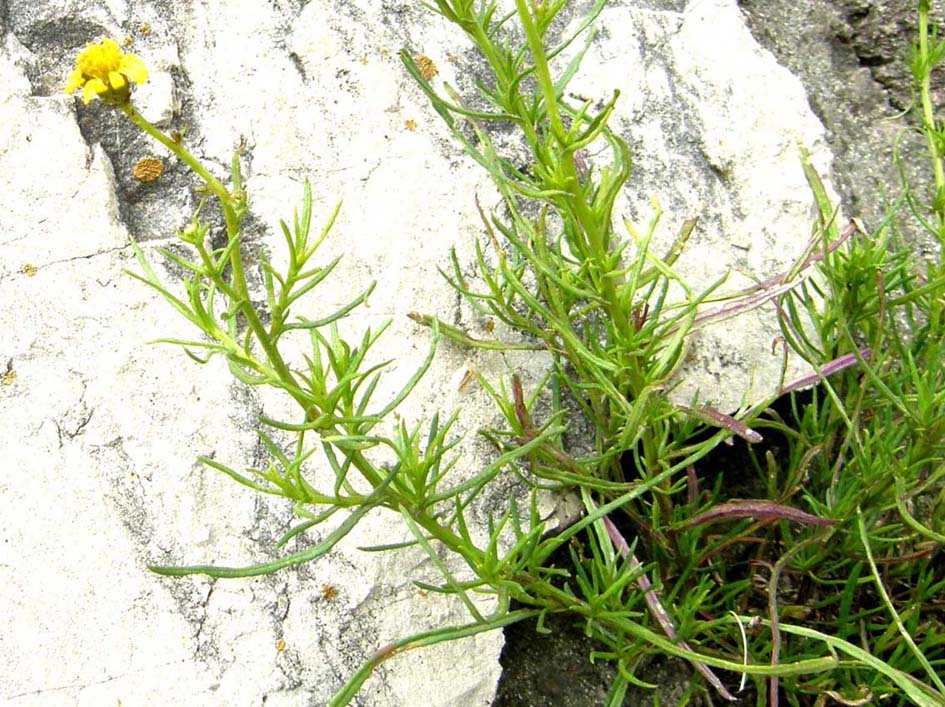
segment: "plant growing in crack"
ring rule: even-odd
[[[921,308],[942,291],[940,271],[916,288],[902,265],[891,266],[850,227],[841,232],[821,181],[805,160],[805,169],[822,216],[809,251],[791,272],[739,293],[718,295],[719,281],[698,293],[674,273],[673,266],[697,225],[688,220],[665,257],[650,251],[660,213],[644,228],[615,226],[614,205],[632,170],[629,147],[607,124],[619,95],[615,93],[600,109],[567,103],[564,92],[594,37],[590,27],[606,3],[598,0],[572,32],[555,42],[552,27],[568,0],[520,0],[504,15],[494,1],[436,0],[429,7],[468,36],[489,66],[491,83],[480,84],[477,108],[446,84],[438,91],[429,72],[405,50],[402,62],[465,150],[493,177],[501,202],[490,213],[480,207],[485,237],[476,247],[477,278],[467,278],[455,253],[444,276],[474,308],[519,333],[523,341],[480,340],[425,313],[411,316],[432,331],[430,353],[418,370],[389,401],[374,400],[384,368],[369,357],[385,326],[349,343],[338,325],[366,303],[371,287],[336,311],[312,320],[301,314],[303,304],[339,263],[318,264],[317,252],[333,227],[337,208],[319,234],[312,234],[311,190],[306,183],[301,208],[280,225],[289,257],[284,271],[262,259],[265,301],[254,302],[247,283],[240,228],[250,206],[235,152],[227,185],[212,175],[179,140],[156,129],[132,105],[131,85],[147,80],[145,64],[110,40],[85,48],[66,89],[110,104],[191,168],[204,184],[204,199],[178,238],[192,250],[189,258],[161,249],[162,255],[187,272],[181,296],[158,278],[138,244],[132,243],[142,273],[132,275],[150,286],[203,334],[203,339],[162,341],[182,346],[200,364],[220,355],[240,383],[278,388],[297,406],[296,419],[260,418],[259,436],[270,456],[267,467],[240,472],[205,456],[200,461],[258,492],[291,500],[299,521],[277,542],[280,548],[338,514],[345,519],[315,545],[264,564],[239,568],[215,566],[151,567],[165,576],[248,577],[313,561],[327,553],[373,508],[396,512],[442,574],[443,584],[422,588],[453,595],[467,607],[471,622],[414,635],[378,650],[338,692],[332,705],[350,702],[374,668],[397,653],[534,619],[540,629],[548,614],[571,614],[601,646],[595,657],[613,661],[618,669],[606,703],[619,706],[652,652],[687,660],[723,700],[735,701],[734,690],[712,668],[738,673],[776,704],[781,678],[802,693],[812,685],[825,689],[864,669],[877,676],[874,694],[896,690],[919,705],[933,705],[945,692],[939,679],[923,685],[897,663],[876,658],[841,632],[830,634],[784,620],[800,614],[780,611],[779,578],[813,553],[823,561],[828,539],[860,542],[878,579],[864,515],[849,500],[895,489],[905,519],[905,489],[918,493],[915,476],[901,475],[875,486],[846,486],[837,460],[849,449],[860,462],[868,450],[840,399],[862,371],[875,379],[885,334],[864,324],[890,306],[888,287],[907,291],[899,303]],[[698,403],[679,405],[668,399],[690,336],[700,325],[773,301],[780,308],[786,340],[814,364],[816,377],[783,385],[784,393],[834,375],[841,381],[828,389],[830,430],[800,414],[798,429],[764,412],[770,400],[736,416]],[[389,433],[384,425],[425,374],[440,337],[489,351],[529,347],[549,353],[551,368],[539,386],[527,392],[516,375],[505,381],[479,380],[501,412],[506,427],[483,431],[496,447],[496,457],[470,478],[454,479],[451,456],[454,416],[411,426],[399,419]],[[782,487],[777,458],[766,456],[769,499],[727,498],[718,483],[706,490],[695,468],[722,443],[760,444],[762,427],[793,436],[795,454]],[[482,542],[467,522],[468,509],[491,483],[503,475],[516,475],[530,491],[492,515]],[[766,619],[752,601],[757,572],[726,581],[725,553],[734,546],[760,546],[753,562],[768,569]],[[565,490],[579,497],[584,512],[573,525],[551,536],[537,508],[541,492]],[[531,156],[525,165],[502,156],[490,133],[495,124],[514,126]],[[802,479],[820,456],[829,460],[827,500],[802,493]],[[886,274],[866,300],[845,296],[848,283],[865,268]],[[210,199],[221,208],[227,241],[214,248],[203,212]],[[309,339],[303,365],[292,365],[280,347],[288,334]],[[326,486],[312,481],[310,459],[321,454],[334,477]],[[591,430],[590,448],[580,452],[568,439],[580,420]],[[460,576],[441,559],[442,547],[463,561],[466,571]],[[588,165],[590,147],[607,149],[610,158]],[[929,123],[930,151],[941,162],[940,149]],[[919,69],[931,69],[927,38]],[[481,596],[493,598],[492,612],[482,610]],[[722,522],[730,528],[720,535],[708,529]],[[828,290],[810,275],[825,272]],[[915,521],[934,540],[940,535]],[[536,403],[545,392],[551,407]],[[863,414],[863,398],[851,408]]]

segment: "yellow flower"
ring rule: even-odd
[[[147,81],[148,73],[143,61],[134,54],[123,52],[118,42],[111,39],[106,39],[98,44],[90,44],[77,56],[76,67],[69,79],[65,91],[70,94],[82,87],[84,104],[89,104],[96,96],[109,105],[120,105],[130,102],[130,82],[141,84]]]

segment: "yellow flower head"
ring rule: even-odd
[[[121,105],[129,102],[131,89],[130,82],[141,84],[147,81],[148,73],[143,61],[134,54],[123,52],[118,42],[111,39],[106,39],[98,44],[90,44],[77,56],[76,67],[69,79],[65,90],[69,95],[82,87],[84,104],[89,104],[96,96],[109,105]]]

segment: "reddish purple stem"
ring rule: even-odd
[[[870,358],[872,351],[870,348],[862,348],[859,353],[859,357],[853,353],[842,356],[837,358],[823,366],[820,371],[801,378],[790,383],[779,391],[780,396],[798,389],[814,385],[829,376],[857,364],[860,357],[866,360]]]
[[[762,435],[735,418],[709,406],[704,406],[697,409],[681,405],[676,406],[685,412],[704,420],[710,424],[724,428],[743,438],[750,443],[759,443],[763,441]]]
[[[735,500],[716,505],[711,509],[688,520],[682,527],[685,528],[709,524],[719,521],[744,518],[749,517],[766,520],[774,519],[779,520],[786,520],[806,525],[825,526],[835,525],[837,521],[822,518],[789,506],[770,501],[754,500]]]
[[[661,627],[665,634],[681,648],[686,651],[694,653],[685,641],[677,640],[677,636],[671,620],[652,585],[646,575],[641,572],[637,580],[638,587],[643,593],[650,612]],[[608,517],[604,515],[603,520],[609,536],[621,556],[629,560],[631,570],[636,572],[643,567],[631,552],[628,544],[614,524]],[[691,660],[693,665],[724,699],[733,702],[737,699],[732,695],[708,666],[696,660]]]
[[[696,325],[714,320],[727,318],[755,308],[795,288],[801,281],[786,282],[789,273],[782,273],[752,287],[742,293],[742,298],[732,303],[704,313],[697,316],[695,320]],[[856,233],[857,227],[855,223],[850,223],[840,236],[826,247],[826,253],[832,253]],[[807,258],[794,272],[799,273],[824,259],[825,255],[824,251],[818,251]]]

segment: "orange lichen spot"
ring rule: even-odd
[[[283,639],[279,639],[276,644],[276,648],[277,652],[281,652],[280,653],[284,651],[286,647],[286,643]]]
[[[494,332],[495,326],[495,321],[490,319],[486,323],[484,327],[485,331],[490,334]]]
[[[327,584],[322,584],[321,589],[322,595],[325,600],[330,601],[334,600],[338,596],[338,592],[337,588],[331,585]]]
[[[35,276],[39,269],[34,265],[29,263],[25,263],[20,267],[20,272],[28,277],[32,277]]]
[[[369,59],[366,55],[360,59],[360,63],[363,65],[368,65],[369,63]]]
[[[420,55],[417,59],[417,65],[423,78],[428,81],[434,77],[439,72],[434,62],[430,58],[425,55]]]
[[[9,386],[13,384],[17,377],[16,371],[11,368],[6,371],[0,378],[0,383],[5,386]]]
[[[150,23],[144,23],[139,26],[138,31],[141,35],[148,35],[152,32]]]
[[[145,157],[138,161],[134,166],[132,172],[134,177],[143,183],[147,183],[155,181],[163,174],[164,168],[163,162],[160,158],[154,157]]]
[[[126,36],[123,40],[123,46],[127,47],[131,47],[134,43],[134,37],[130,36]]]
[[[412,119],[408,119],[405,123],[406,129],[410,131],[415,131],[417,127],[416,121]]]

